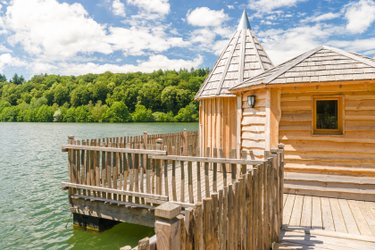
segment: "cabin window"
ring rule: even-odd
[[[313,122],[314,134],[342,134],[342,97],[315,97],[314,99]]]

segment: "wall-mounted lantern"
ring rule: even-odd
[[[254,95],[249,95],[247,98],[248,105],[252,108],[256,107],[255,106],[256,100],[256,96]]]

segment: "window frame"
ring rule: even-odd
[[[313,120],[312,118],[313,126],[313,135],[343,135],[343,98],[344,97],[335,95],[336,96],[313,96]],[[338,128],[336,129],[318,129],[317,126],[317,101],[325,101],[323,100],[332,101],[337,101],[338,109],[337,115],[338,117]]]

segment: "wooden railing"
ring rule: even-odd
[[[173,201],[186,207],[194,206],[195,202],[201,202],[203,198],[210,197],[211,193],[215,193],[238,180],[243,174],[252,169],[255,165],[262,164],[263,161],[246,160],[247,154],[242,152],[243,159],[234,159],[172,155],[167,155],[167,151],[160,150],[137,149],[118,147],[113,147],[111,143],[96,145],[95,140],[91,141],[91,145],[70,138],[69,144],[63,146],[63,150],[68,152],[69,174],[70,178],[69,182],[63,182],[63,186],[69,188],[71,196],[122,204],[135,204],[150,208],[166,201]]]
[[[229,185],[199,202],[192,208],[183,209],[177,204],[168,202],[157,207],[155,212],[157,219],[155,225],[156,243],[143,238],[139,243],[138,249],[150,249],[151,244],[156,244],[158,249],[271,249],[278,240],[282,224],[283,192],[283,167],[284,163],[282,146],[276,150],[264,153],[267,159],[261,163],[241,174],[241,177]]]
[[[157,249],[269,249],[278,238],[282,224],[283,178],[283,170],[284,160],[282,147],[265,153],[265,160],[253,161],[250,152],[241,152],[241,159],[220,158],[220,150],[212,149],[214,157],[202,157],[172,154],[168,154],[168,145],[159,145],[153,149],[144,149],[148,147],[131,148],[126,146],[125,140],[100,140],[80,141],[70,137],[67,145],[63,146],[63,151],[68,152],[69,172],[69,180],[62,185],[69,190],[69,197],[132,207],[139,207],[154,210],[157,218],[155,225]]]
[[[154,134],[148,134],[148,132],[144,132],[143,135],[133,136],[111,137],[100,138],[83,140],[77,140],[73,137],[70,143],[74,144],[97,145],[111,145],[111,147],[116,147],[142,149],[161,149],[166,150],[168,154],[181,155],[199,155],[198,138],[198,131],[190,131],[185,130],[176,133]]]

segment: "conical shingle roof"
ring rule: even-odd
[[[196,99],[219,96],[234,96],[228,90],[234,86],[267,70],[273,67],[273,65],[262,46],[251,29],[246,12],[245,10],[243,13],[236,32],[222,52],[215,65],[197,94]]]
[[[239,84],[231,89],[232,91],[236,91],[253,86],[263,84],[280,84],[303,83],[325,82],[334,81],[368,80],[375,80],[375,61],[370,58],[358,54],[346,52],[339,49],[326,46],[320,46],[294,58],[251,79],[249,79]]]

